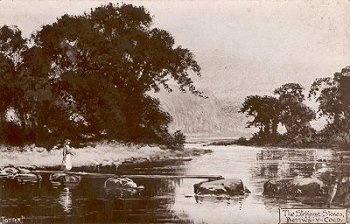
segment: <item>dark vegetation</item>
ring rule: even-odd
[[[110,4],[97,8],[79,16],[64,15],[53,24],[45,25],[28,39],[22,37],[21,32],[17,27],[4,26],[0,28],[0,138],[1,144],[21,146],[27,144],[34,144],[48,148],[61,143],[68,137],[76,147],[90,141],[112,140],[129,143],[149,143],[164,144],[177,149],[183,145],[185,136],[179,131],[172,135],[168,130],[168,125],[172,118],[167,112],[161,110],[159,100],[149,95],[151,91],[158,91],[163,88],[170,92],[169,82],[176,83],[182,92],[188,91],[196,95],[201,96],[192,83],[190,75],[200,75],[200,68],[189,49],[174,46],[174,39],[167,31],[152,27],[152,18],[148,11],[143,8],[130,5],[116,5]]]
[[[253,95],[246,98],[239,112],[253,118],[249,123],[247,127],[254,127],[258,128],[258,132],[249,140],[242,138],[234,142],[237,144],[248,145],[265,145],[291,147],[333,147],[350,148],[350,67],[346,67],[339,72],[335,73],[333,77],[321,78],[315,80],[311,86],[308,96],[309,99],[314,99],[318,104],[318,110],[316,111],[306,105],[305,100],[304,90],[302,86],[296,83],[287,83],[274,90],[274,96],[263,96]],[[316,131],[309,123],[317,118],[326,117],[327,123],[321,131]],[[286,128],[286,133],[282,134],[278,133],[277,128],[279,124]]]

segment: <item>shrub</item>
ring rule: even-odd
[[[183,150],[184,148],[184,144],[186,140],[186,136],[179,130],[177,130],[172,136],[170,141],[168,147],[175,150]]]

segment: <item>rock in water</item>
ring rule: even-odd
[[[194,193],[200,195],[210,194],[213,195],[227,195],[231,196],[238,195],[243,195],[246,193],[250,193],[249,190],[244,187],[242,180],[238,179],[223,179],[221,180],[209,181],[201,182],[197,184],[194,185]]]
[[[328,203],[332,205],[350,206],[350,177],[339,177],[331,181],[326,184],[320,179],[316,177],[297,177],[293,179],[286,179],[275,181],[267,181],[264,185],[264,190],[263,194],[268,196],[292,199],[308,204],[323,203],[323,204]]]
[[[0,172],[0,177],[5,177],[5,178],[9,177],[13,177],[15,174],[19,173],[19,170],[17,168],[13,167],[5,167],[1,169]]]
[[[142,186],[138,186],[134,181],[129,178],[123,178],[111,177],[106,180],[104,184],[104,187],[106,191],[107,195],[112,196],[123,197],[132,196],[137,194],[142,190],[145,188]]]
[[[107,189],[114,189],[125,188],[134,189],[138,188],[137,184],[132,180],[129,178],[118,178],[112,177],[110,178],[109,178],[105,181],[104,186]]]
[[[32,172],[30,170],[25,168],[17,167],[17,168],[19,172],[19,173],[24,174],[28,174]]]
[[[65,173],[54,173],[50,175],[49,179],[52,184],[57,186],[57,185],[72,186],[72,187],[75,186],[79,185],[80,181],[81,181],[81,177],[77,175],[72,175]]]
[[[17,174],[13,177],[20,183],[37,183],[41,181],[42,179],[42,177],[40,175],[31,173],[21,173]]]
[[[308,197],[325,196],[328,190],[326,188],[323,182],[319,178],[315,177],[296,177],[292,179],[284,179],[276,181],[268,180],[264,185],[264,189],[263,194],[269,196],[285,198]]]
[[[7,167],[3,167],[5,168],[0,169],[0,179],[13,180],[15,180],[19,182],[20,183],[36,183],[41,181],[42,179],[40,175],[32,173],[31,171],[25,168]]]

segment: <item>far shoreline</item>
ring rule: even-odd
[[[297,149],[330,149],[338,151],[350,151],[350,146],[348,145],[325,144],[321,143],[297,144],[289,144],[284,142],[280,143],[270,143],[272,142],[262,143],[252,142],[251,140],[243,138],[234,139],[226,140],[217,140],[204,145],[207,146],[230,146],[234,145],[241,146],[247,146],[263,148],[267,147],[276,148]]]

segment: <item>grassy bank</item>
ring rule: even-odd
[[[193,156],[202,154],[206,152],[196,149],[187,149],[180,151],[176,151],[168,149],[162,149],[156,146],[125,145],[117,143],[100,143],[94,146],[89,146],[82,148],[72,148],[72,154],[73,152],[72,161],[73,167],[104,166],[118,166],[125,162],[132,163],[139,163],[169,160],[178,159],[183,159],[187,160]],[[62,149],[56,149],[48,151],[43,148],[31,146],[28,146],[23,148],[10,148],[2,147],[0,150],[0,167],[9,166],[35,168],[60,167],[62,160]]]

